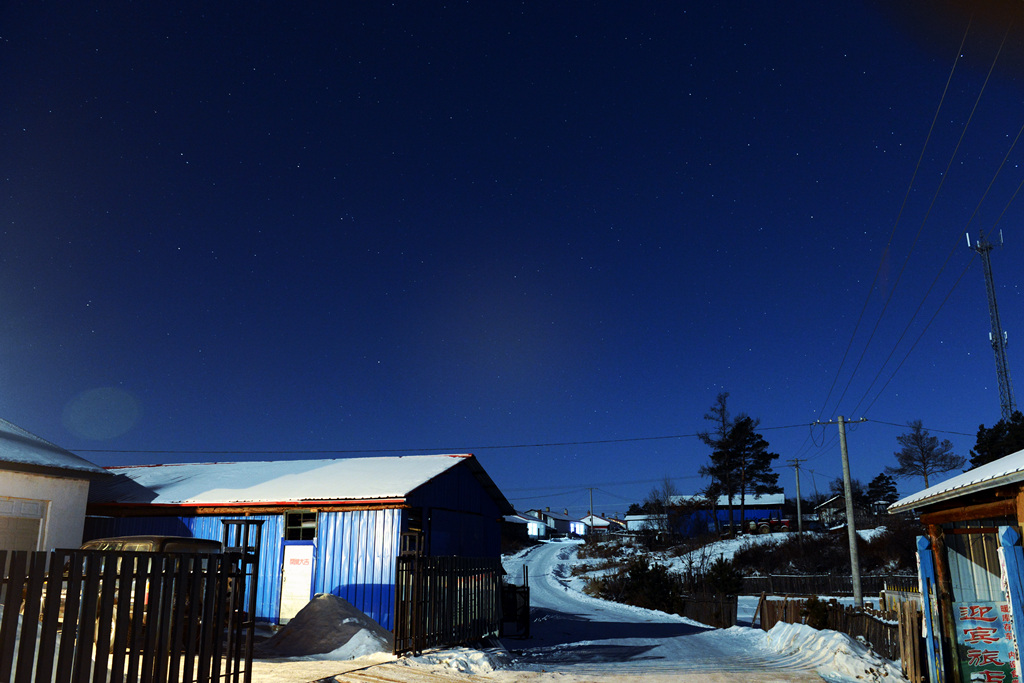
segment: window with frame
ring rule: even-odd
[[[317,513],[314,511],[296,511],[285,513],[285,519],[284,540],[289,541],[315,540],[316,535]]]

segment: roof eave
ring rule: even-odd
[[[402,497],[388,498],[331,500],[250,501],[214,502],[189,501],[169,503],[127,502],[100,502],[88,503],[87,514],[105,514],[138,510],[147,510],[177,511],[202,509],[207,510],[215,509],[252,512],[256,510],[281,509],[336,508],[346,509],[393,508],[405,507],[407,500]]]
[[[905,501],[898,501],[887,508],[888,515],[926,507],[990,489],[1010,485],[1024,481],[1024,472],[1016,471],[1000,476],[969,484],[949,490],[938,492],[932,495]]]
[[[11,460],[0,459],[0,469],[22,473],[69,478],[77,478],[89,480],[103,478],[111,476],[110,472],[98,467],[93,468],[83,467],[79,468],[59,465],[52,465],[28,463]]]

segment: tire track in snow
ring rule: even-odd
[[[537,671],[544,670],[586,675],[629,675],[710,672],[726,673],[785,672],[790,680],[822,681],[806,664],[761,649],[754,644],[757,635],[748,629],[714,630],[678,616],[595,599],[571,589],[571,561],[577,545],[568,543],[548,543],[520,558],[529,566],[531,597],[532,638],[528,641],[509,641],[508,646],[518,668]]]

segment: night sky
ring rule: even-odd
[[[979,426],[1001,418],[982,269],[963,234],[1006,236],[992,260],[1012,374],[1024,389],[1023,201],[1012,201],[1024,175],[1024,145],[1012,146],[1024,120],[1024,22],[989,13],[972,17],[950,2],[802,2],[138,3],[4,2],[0,14],[0,416],[101,465],[472,451],[518,509],[548,505],[585,515],[592,489],[595,512],[622,512],[667,476],[686,494],[708,483],[696,473],[710,452],[695,436],[718,392],[728,391],[730,409],[759,418],[789,496],[795,493],[792,458],[803,458],[802,493],[824,492],[841,470],[836,426],[809,428],[815,420],[869,418],[848,432],[853,476],[866,483],[890,464],[907,421],[918,419],[967,456]],[[920,490],[921,480],[905,480],[900,492]]]

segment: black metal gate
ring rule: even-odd
[[[491,635],[498,635],[501,628],[501,566],[498,558],[426,557],[416,554],[404,554],[397,558],[394,634],[394,654],[417,653],[427,648],[453,646],[479,640]]]

